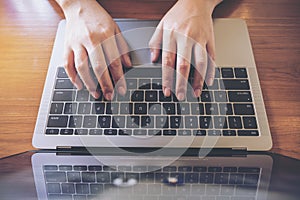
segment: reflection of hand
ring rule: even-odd
[[[121,35],[119,28],[108,13],[94,0],[57,0],[63,9],[66,17],[65,50],[64,58],[66,71],[74,85],[79,89],[83,89],[83,83],[89,91],[95,98],[99,98],[100,94],[97,90],[97,85],[91,76],[87,61],[90,60],[93,70],[106,99],[110,100],[113,98],[114,92],[113,84],[108,71],[108,65],[112,76],[113,80],[116,85],[117,91],[123,96],[126,92],[126,83],[123,74],[122,67],[122,63],[127,67],[131,66],[131,62],[128,53],[127,43]],[[119,55],[125,53],[123,56]]]
[[[186,93],[191,59],[193,54],[195,66],[194,80],[192,84],[195,96],[200,96],[203,85],[204,79],[209,86],[213,83],[214,75],[215,71],[214,66],[207,67],[207,51],[213,61],[215,58],[215,49],[212,18],[211,15],[216,5],[222,1],[220,0],[179,0],[169,11],[163,18],[159,24],[149,44],[152,52],[151,58],[153,62],[157,61],[160,53],[160,49],[162,45],[162,66],[163,91],[166,96],[170,96],[173,82],[173,75],[175,64],[176,63],[177,74],[176,77],[176,95],[179,100],[184,100]],[[177,53],[177,59],[175,57]]]

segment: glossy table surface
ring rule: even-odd
[[[28,0],[24,1],[16,0],[0,0],[0,157],[2,157],[32,149],[31,140],[39,105],[58,22],[63,18],[63,14],[58,5],[52,0]],[[271,151],[300,159],[299,153],[300,149],[300,84],[299,80],[300,70],[300,0],[226,0],[214,11],[214,17],[228,17],[245,19],[248,25],[258,72],[273,140],[273,147]],[[129,18],[160,19],[176,1],[158,0],[147,1],[121,0],[101,0],[101,3],[114,18]]]

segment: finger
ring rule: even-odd
[[[149,45],[151,53],[151,61],[153,62],[157,62],[160,54],[160,51],[162,43],[163,31],[161,22],[157,27],[151,39],[150,40]]]
[[[75,67],[74,60],[74,55],[73,51],[69,48],[65,48],[64,59],[64,61],[66,62],[65,66],[64,64],[65,70],[71,81],[79,91],[80,90],[83,88],[83,85],[80,79],[77,74]]]
[[[176,80],[176,95],[178,100],[181,101],[185,99],[187,88],[188,81],[190,69],[190,65],[192,49],[192,43],[191,39],[186,36],[185,36],[181,34],[177,35],[177,53]]]
[[[176,51],[176,46],[175,39],[172,35],[171,31],[167,30],[164,30],[163,46],[162,59],[162,80],[163,92],[165,96],[170,96],[173,83],[173,79],[175,65]]]
[[[123,72],[120,56],[119,50],[118,50],[115,38],[113,35],[112,37],[108,38],[102,45],[109,67],[115,86],[116,87],[119,94],[124,95],[125,95],[126,91],[126,84]]]
[[[216,68],[215,59],[215,43],[214,36],[212,36],[210,40],[208,42],[206,46],[207,46],[207,51],[209,56],[208,57],[208,67],[206,76],[205,80],[208,86],[211,86],[213,83],[215,75],[215,66]]]
[[[90,70],[88,66],[88,58],[87,53],[84,47],[82,46],[81,46],[74,50],[75,60],[75,66],[78,73],[81,78],[87,89],[93,97],[98,98],[100,97],[100,93],[96,90],[97,88],[96,84],[92,78],[90,72]]]
[[[113,86],[109,73],[108,68],[106,64],[105,58],[101,44],[97,45],[92,48],[88,48],[88,51],[90,59],[91,64],[95,75],[99,83],[104,96],[106,100],[112,100],[113,98],[114,92]]]
[[[199,97],[201,94],[204,82],[204,79],[206,75],[207,67],[207,55],[206,51],[203,46],[198,43],[194,45],[194,67],[195,65],[194,76],[193,85],[194,95],[195,97]]]
[[[119,51],[121,55],[121,60],[124,66],[129,67],[133,66],[132,65],[132,63],[130,57],[129,49],[128,45],[121,32],[118,26],[116,24],[116,40]]]

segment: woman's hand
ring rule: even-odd
[[[129,57],[127,44],[120,32],[119,28],[108,13],[94,0],[57,0],[64,12],[66,19],[65,44],[64,54],[65,68],[68,75],[73,84],[79,89],[83,89],[83,83],[94,98],[100,98],[100,93],[97,89],[97,83],[93,79],[90,72],[89,63],[90,63],[104,95],[107,100],[111,100],[114,95],[113,81],[118,92],[123,96],[126,92],[126,83],[123,75],[122,64],[128,67],[132,65]],[[113,80],[111,80],[108,69],[110,70]]]
[[[222,1],[220,0],[179,0],[168,12],[163,18],[159,24],[149,44],[152,53],[151,57],[153,62],[157,61],[159,57],[161,47],[162,49],[162,79],[163,91],[165,96],[170,96],[172,87],[175,64],[176,62],[176,95],[179,100],[184,100],[186,95],[189,72],[190,72],[190,64],[193,56],[193,60],[195,68],[194,79],[192,85],[194,92],[194,96],[199,97],[203,86],[204,80],[206,80],[207,85],[213,84],[214,75],[215,71],[214,66],[207,66],[207,52],[212,60],[213,61],[215,58],[215,44],[212,17],[212,13],[216,5]]]

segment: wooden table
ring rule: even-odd
[[[31,140],[47,70],[58,21],[64,17],[54,0],[0,0],[0,158],[5,156],[32,149]],[[300,0],[226,0],[215,10],[214,17],[225,17],[242,18],[246,20],[248,24],[267,112],[274,143],[272,151],[300,159],[300,46]],[[113,17],[160,19],[167,10],[173,5],[175,1],[159,0],[147,0],[143,1],[127,0],[101,0],[102,4]]]

